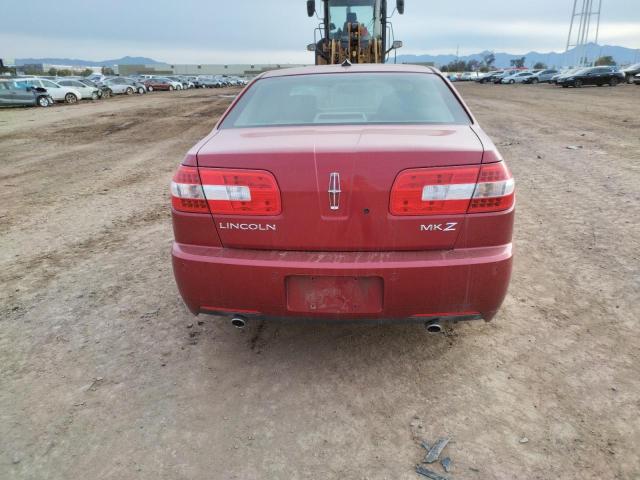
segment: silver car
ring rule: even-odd
[[[59,79],[57,82],[59,85],[73,88],[77,90],[81,93],[83,99],[91,99],[96,100],[101,97],[99,89],[96,87],[91,87],[83,83],[78,80],[70,79]]]
[[[528,83],[542,83],[546,82],[551,83],[553,76],[557,75],[559,70],[551,69],[545,69],[534,74],[534,76],[530,79]]]
[[[131,82],[123,78],[115,77],[113,78],[109,78],[104,81],[103,84],[109,87],[114,95],[122,94],[131,95],[135,93],[137,89]]]

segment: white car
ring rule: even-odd
[[[71,79],[61,79],[56,82],[61,86],[74,88],[80,92],[83,98],[96,100],[100,98],[100,92],[97,87],[91,87],[77,80]]]
[[[501,83],[506,84],[524,83],[530,80],[534,73],[530,72],[519,72],[512,75],[502,78]]]
[[[63,102],[70,104],[74,104],[83,98],[81,92],[75,88],[61,85],[51,80],[35,77],[31,77],[27,78],[22,78],[15,80],[25,85],[30,85],[45,88],[54,101]]]

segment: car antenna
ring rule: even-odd
[[[345,59],[343,63],[340,65],[343,67],[348,67],[352,66],[352,64],[349,59]]]

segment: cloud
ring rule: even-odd
[[[19,2],[7,2],[3,7],[3,26],[0,39],[4,55],[15,57],[79,57],[98,60],[126,55],[147,56],[163,61],[179,63],[285,63],[311,62],[312,56],[304,49],[313,39],[313,30],[318,23],[316,18],[307,19],[304,0],[182,0],[178,3],[161,0],[149,4],[124,0],[109,0],[107,7],[104,1],[90,0],[29,0],[29,11],[38,13],[25,21],[25,6]],[[406,15],[392,17],[397,38],[404,41],[406,53],[453,53],[459,44],[462,53],[471,53],[486,49],[519,53],[531,50],[548,51],[564,50],[572,1],[540,0],[533,2],[494,0],[458,0],[454,2],[407,0]],[[600,37],[601,43],[617,44],[633,48],[640,48],[640,2],[636,0],[607,0],[604,4]]]

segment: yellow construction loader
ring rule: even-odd
[[[402,42],[393,40],[393,27],[389,19],[392,14],[388,14],[387,0],[321,0],[322,8],[321,16],[317,13],[315,0],[307,0],[307,12],[310,17],[317,15],[321,20],[321,24],[314,30],[314,44],[307,45],[308,50],[315,53],[315,61],[316,65],[329,64],[341,64],[345,62],[356,63],[385,63],[391,53],[402,47]],[[396,0],[395,8],[399,14],[404,14],[404,0]]]

